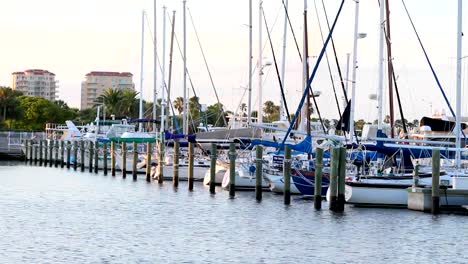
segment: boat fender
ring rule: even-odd
[[[250,165],[249,168],[250,175],[253,176],[256,170],[256,167],[254,165]]]

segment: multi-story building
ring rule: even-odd
[[[55,102],[57,95],[56,89],[58,88],[58,82],[55,78],[55,74],[46,70],[36,69],[30,69],[23,72],[16,72],[12,73],[13,78],[13,82],[12,89],[20,91],[25,95],[32,96],[37,96],[42,97]]]
[[[134,84],[132,79],[133,75],[128,72],[109,72],[93,71],[85,75],[85,79],[81,85],[81,108],[82,110],[93,106],[97,103],[96,100],[107,88],[117,89],[120,90],[129,89],[134,90]]]

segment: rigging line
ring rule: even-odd
[[[174,123],[176,128],[176,131],[180,131],[179,126],[176,116],[175,110],[169,96],[168,96],[167,100],[172,112],[173,116]],[[149,22],[147,14],[145,12],[145,17],[148,25],[149,31],[149,32],[153,45],[156,45],[151,28],[149,25]],[[160,72],[162,75],[162,68],[158,53],[156,51],[156,60],[159,67]],[[169,95],[169,92],[167,83],[165,81],[165,77],[164,79],[164,83],[163,88],[164,86],[168,95]],[[158,105],[158,102],[154,102],[152,103]],[[170,18],[169,20],[172,25],[172,22]],[[169,14],[170,13],[167,13],[168,17],[170,17]]]
[[[191,22],[192,26],[193,26],[194,32],[202,54],[206,68],[207,69],[211,84],[215,94],[217,100],[221,107],[221,112],[225,126],[227,123],[225,116],[225,112],[221,103],[220,102],[219,98],[213,79],[211,72],[209,68],[205,54],[203,49],[201,43],[198,33],[195,27],[194,21],[191,13],[190,8],[187,8]]]
[[[190,85],[194,94],[194,96],[197,96],[193,83],[191,76],[189,73],[188,68],[185,69],[185,70],[187,74],[188,80],[189,78]],[[180,44],[177,37],[177,34],[174,33],[174,37],[176,41],[177,46],[182,59],[184,59],[184,57],[181,49]],[[169,15],[170,14],[167,14],[169,18],[170,23],[172,23],[172,21]],[[201,112],[201,106],[199,103],[199,108]]]
[[[286,17],[294,39],[298,53],[301,63],[302,61],[302,57],[298,43],[297,39],[296,38],[295,33],[292,26],[289,16],[288,10],[284,2],[284,0],[282,0],[282,4],[284,8]]]
[[[271,38],[270,31],[269,32],[267,21],[265,15],[264,9],[262,7],[262,12],[266,29],[268,37],[270,44],[272,54],[275,66],[275,68],[280,87],[281,93],[285,108],[289,123],[291,122],[291,119],[285,96],[284,90],[278,67],[276,58],[273,45]]]
[[[344,0],[342,0],[338,11],[335,19],[328,35],[324,45],[318,57],[317,62],[315,65],[311,75],[307,82],[306,87],[310,87],[310,86],[312,82],[315,77],[320,61],[321,61],[326,48],[333,32],[344,4]],[[305,90],[302,96],[294,117],[291,123],[294,124],[296,121],[300,111],[301,110],[305,100],[305,98],[308,94],[309,93],[309,89],[305,89]],[[290,125],[282,141],[282,144],[284,144],[290,133],[292,129],[292,125]],[[315,97],[311,97],[314,99],[314,103],[315,101]]]
[[[329,61],[328,56],[326,50],[325,52],[325,56],[327,64],[331,82],[334,94],[335,101],[337,106],[339,116],[339,120],[343,119],[342,118],[341,111],[339,104],[339,100],[338,99],[336,90]],[[316,3],[316,1],[314,1],[314,5],[316,13],[318,25],[319,27],[319,31],[322,39],[322,43],[324,43],[323,31],[322,30],[319,15]],[[331,39],[331,40],[333,44],[333,39]]]
[[[403,130],[405,134],[405,138],[408,138],[407,132],[408,133],[404,116],[400,98],[399,91],[396,80],[395,73],[393,65],[393,63],[390,63],[392,70],[392,74],[393,82],[395,87],[395,91],[397,96],[397,100],[399,108],[399,110],[402,121],[403,126]]]
[[[405,0],[402,0],[402,2],[408,17],[422,49],[426,59],[429,65],[433,75],[440,90],[443,96],[445,101],[447,104],[452,115],[456,118],[456,116],[444,91],[437,76],[433,67],[430,61],[427,53],[423,45],[418,33],[412,20],[408,10],[404,1]],[[462,129],[461,133],[463,134],[463,135],[466,140],[466,136]]]
[[[331,39],[331,42],[334,54],[338,72],[339,75],[342,88],[346,103],[347,101],[348,103],[348,99],[344,83],[342,75],[341,68],[339,63],[337,54],[335,46],[333,36]],[[322,4],[326,20],[328,28],[329,31],[330,29],[330,27],[328,17],[325,6],[324,1],[325,0],[322,0]],[[315,6],[315,1],[314,4]],[[347,79],[346,81],[348,81]]]

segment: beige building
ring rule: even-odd
[[[109,72],[93,71],[85,75],[85,79],[81,85],[81,110],[94,106],[96,104],[95,100],[108,88],[118,89],[120,90],[129,89],[134,90],[134,84],[132,79],[133,75],[128,72]]]
[[[55,74],[50,72],[46,70],[36,69],[30,69],[23,72],[16,72],[12,73],[13,78],[13,82],[12,89],[20,91],[25,95],[32,96],[36,96],[43,97],[51,101],[55,101],[57,97],[56,89],[58,88],[58,82],[55,78]]]

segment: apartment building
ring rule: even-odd
[[[46,70],[36,69],[29,69],[22,72],[16,72],[12,73],[13,79],[12,89],[20,91],[25,95],[32,96],[37,96],[45,98],[52,101],[56,101],[57,95],[58,82],[55,78],[55,74]]]
[[[81,110],[94,106],[96,103],[96,99],[108,88],[118,89],[120,90],[129,89],[134,90],[135,86],[132,79],[133,74],[126,72],[111,72],[97,71],[93,71],[86,74],[85,79],[81,84]]]

